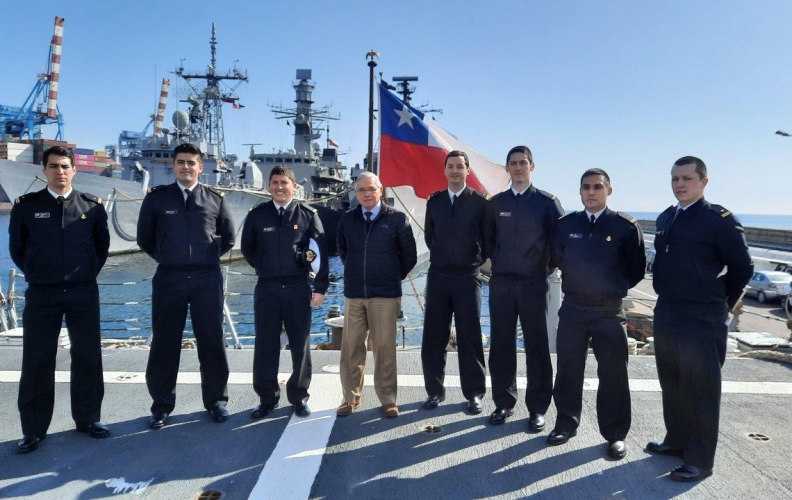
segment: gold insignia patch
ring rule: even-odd
[[[298,230],[299,226],[296,224],[293,226],[294,230]]]
[[[88,218],[87,217],[86,214],[82,213],[84,214],[81,214],[80,218],[84,220]]]
[[[317,256],[317,254],[312,250],[308,249],[305,253],[305,260],[309,263],[310,263],[314,262]]]
[[[610,242],[611,240],[612,242],[612,239],[610,235],[608,237],[607,235],[606,241]]]
[[[731,212],[730,211],[725,211],[721,216],[722,218],[729,217],[727,216],[731,215]]]
[[[219,193],[221,197],[223,197],[227,194],[225,192],[221,192]]]
[[[103,203],[102,198],[98,198],[98,203],[101,204]]]

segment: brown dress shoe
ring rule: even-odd
[[[388,404],[382,406],[383,415],[387,418],[394,418],[398,417],[399,413],[398,408],[396,404]]]
[[[337,416],[342,417],[349,416],[357,407],[359,403],[352,403],[344,402],[338,407],[337,412]]]

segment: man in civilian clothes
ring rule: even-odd
[[[203,171],[202,152],[195,146],[185,142],[174,149],[173,167],[176,178],[176,183],[151,188],[141,207],[137,229],[137,241],[141,249],[159,263],[152,281],[152,342],[146,373],[147,386],[153,400],[149,426],[155,429],[163,427],[176,402],[176,387],[182,340],[188,307],[197,344],[201,375],[202,402],[214,422],[224,422],[227,418],[227,383],[229,372],[223,336],[223,280],[219,264],[221,256],[234,246],[234,226],[223,193],[199,183],[199,175]]]
[[[74,155],[70,149],[54,146],[43,154],[43,172],[47,179],[47,188],[17,198],[11,212],[9,227],[9,249],[12,260],[23,273],[28,284],[23,315],[23,350],[18,402],[24,438],[16,445],[19,453],[31,453],[44,440],[53,415],[55,390],[55,369],[58,339],[64,317],[71,342],[71,411],[77,430],[95,438],[107,438],[111,431],[99,420],[104,392],[101,349],[99,292],[96,279],[108,256],[110,239],[106,212],[99,197],[73,189],[72,180],[75,174]]]
[[[626,457],[625,439],[631,425],[631,404],[627,370],[628,357],[626,322],[622,302],[628,291],[643,279],[646,265],[645,249],[641,230],[634,218],[624,213],[611,211],[607,206],[608,197],[612,192],[610,178],[603,169],[588,169],[581,177],[580,194],[585,210],[564,216],[559,220],[553,246],[553,259],[562,271],[563,303],[559,311],[559,325],[557,335],[557,371],[553,396],[558,414],[555,426],[546,441],[551,445],[562,445],[575,435],[581,419],[584,372],[590,340],[598,367],[597,416],[600,434],[608,441],[607,455],[616,460]]]
[[[428,396],[423,405],[423,409],[435,409],[445,398],[444,380],[446,361],[446,347],[449,341],[452,316],[456,327],[461,386],[469,414],[479,414],[483,409],[482,398],[486,391],[486,377],[480,320],[482,289],[479,268],[483,261],[483,231],[484,215],[489,197],[468,187],[465,182],[470,173],[468,155],[462,151],[450,151],[446,157],[444,173],[448,181],[448,189],[432,194],[426,201],[425,240],[430,251],[430,263],[426,288],[426,305],[421,354],[425,386]]]
[[[725,360],[728,310],[732,310],[753,273],[753,266],[741,224],[727,209],[704,200],[704,189],[708,182],[706,165],[698,157],[686,156],[676,161],[671,172],[671,185],[678,204],[667,209],[657,218],[655,243],[656,255],[653,267],[653,286],[658,295],[654,320],[655,353],[659,380],[662,389],[663,411],[666,433],[662,442],[648,442],[647,451],[657,454],[676,456],[683,459],[683,464],[671,471],[669,477],[674,480],[688,482],[698,481],[712,475],[718,435],[721,388],[721,368]]]
[[[400,308],[401,282],[418,262],[416,244],[407,216],[381,202],[383,187],[378,177],[370,172],[363,172],[356,181],[356,193],[360,206],[343,213],[338,227],[337,244],[339,255],[344,265],[345,322],[340,355],[340,375],[344,400],[337,410],[337,416],[349,416],[361,402],[364,378],[367,339],[371,346],[375,362],[374,384],[384,417],[395,418],[400,413],[397,406],[396,323]]]
[[[528,429],[532,432],[540,432],[545,426],[545,414],[552,397],[552,367],[550,359],[546,317],[547,307],[548,275],[555,265],[550,262],[551,245],[558,220],[564,213],[556,196],[538,189],[532,185],[530,178],[535,166],[530,149],[525,146],[517,146],[508,151],[506,168],[511,178],[511,188],[494,196],[487,206],[485,228],[485,252],[492,260],[492,273],[489,298],[491,325],[489,366],[492,382],[492,393],[496,408],[489,420],[492,425],[503,424],[512,414],[517,401],[516,372],[516,325],[519,318],[523,334],[527,367],[528,383],[525,398],[529,413]]]
[[[278,375],[282,328],[285,324],[292,361],[292,374],[286,385],[286,395],[297,416],[306,418],[311,412],[307,402],[312,371],[310,353],[311,308],[322,306],[328,285],[328,260],[323,228],[315,209],[293,199],[297,185],[293,171],[285,165],[273,167],[268,180],[272,200],[255,206],[250,211],[243,226],[241,250],[248,263],[255,268],[258,279],[254,292],[255,336],[253,375],[253,386],[261,401],[250,416],[255,419],[265,417],[277,407],[280,395]],[[312,294],[308,276],[312,266],[317,270]]]

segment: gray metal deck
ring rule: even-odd
[[[401,417],[393,420],[382,419],[373,389],[368,383],[361,408],[350,417],[336,420],[334,408],[340,401],[340,384],[336,372],[338,352],[313,351],[315,377],[311,389],[313,414],[307,419],[292,418],[291,408],[278,408],[270,418],[254,422],[248,414],[258,401],[251,387],[252,350],[228,351],[232,371],[229,409],[232,417],[224,424],[211,423],[201,405],[196,351],[183,351],[177,408],[164,429],[151,431],[146,424],[150,402],[144,383],[146,350],[105,350],[106,393],[102,417],[114,433],[106,440],[96,440],[74,431],[69,412],[68,382],[57,383],[55,416],[47,440],[33,453],[19,456],[14,450],[21,433],[15,401],[21,360],[20,348],[0,349],[0,418],[0,498],[71,499],[107,498],[118,495],[149,499],[195,499],[201,492],[222,491],[227,499],[254,498],[378,499],[401,498],[593,498],[657,499],[674,498],[792,498],[792,416],[792,370],[789,365],[754,359],[728,358],[725,367],[720,439],[714,475],[699,484],[679,484],[662,477],[680,461],[676,458],[651,456],[642,450],[647,441],[663,437],[660,397],[653,357],[635,356],[629,361],[633,400],[633,426],[627,440],[628,454],[624,461],[609,461],[594,418],[596,361],[590,356],[587,368],[588,389],[584,393],[584,417],[578,435],[563,446],[549,448],[544,443],[556,417],[552,406],[548,416],[548,428],[540,434],[526,433],[527,410],[521,402],[513,418],[498,428],[485,423],[493,405],[487,398],[482,416],[467,416],[457,378],[455,354],[449,354],[448,399],[434,412],[420,409],[423,393],[419,352],[399,352]],[[58,353],[58,381],[68,375],[68,352]],[[420,429],[429,423],[442,427],[440,433],[428,434]],[[281,372],[291,365],[286,351],[281,358]],[[765,442],[749,438],[751,432],[769,437]],[[524,387],[524,365],[519,379]]]

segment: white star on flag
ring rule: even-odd
[[[404,124],[410,125],[410,128],[415,129],[411,121],[413,118],[417,118],[408,108],[405,104],[402,110],[394,109],[394,112],[401,118],[397,126],[398,127]]]

